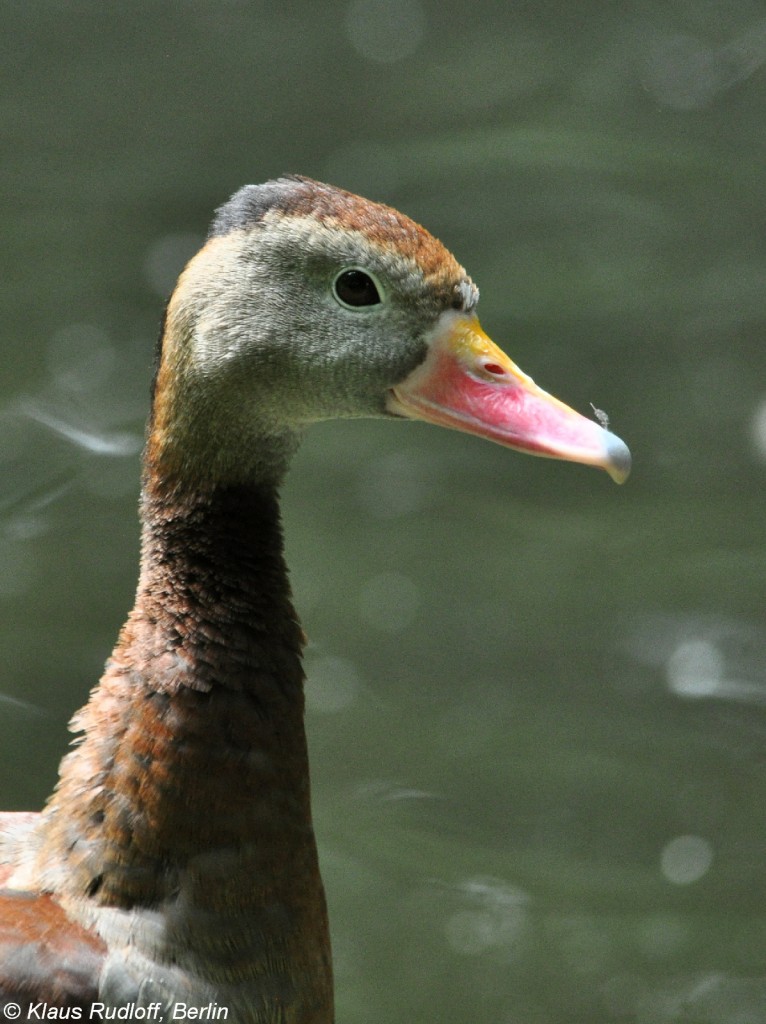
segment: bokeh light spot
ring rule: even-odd
[[[415,53],[422,39],[425,28],[425,14],[423,6],[418,0],[355,0],[349,5],[346,16],[346,30],[350,43],[360,56],[378,63],[393,63],[404,59]]]
[[[766,461],[766,399],[763,399],[756,408],[753,414],[751,426],[752,436],[753,443],[756,455],[762,460]]]
[[[702,639],[695,639],[679,643],[667,660],[667,678],[669,690],[681,696],[692,697],[714,696],[720,688],[724,677],[724,659],[718,647],[710,641]]]
[[[433,479],[439,474],[433,454],[413,451],[397,451],[369,461],[361,470],[358,487],[360,502],[369,514],[380,519],[394,518],[422,510],[427,505],[434,489]]]
[[[688,885],[701,879],[709,870],[713,861],[713,848],[709,841],[699,836],[691,835],[683,835],[672,840],[662,849],[660,861],[661,870],[666,879],[676,885]]]

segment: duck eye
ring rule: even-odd
[[[340,273],[335,280],[333,286],[335,296],[342,305],[354,308],[379,304],[381,300],[377,287],[371,276],[362,270],[356,269],[349,269]]]

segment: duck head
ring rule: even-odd
[[[224,482],[280,478],[305,426],[318,420],[343,417],[403,417],[424,420],[479,435],[521,451],[603,467],[619,483],[629,475],[629,450],[617,437],[538,388],[482,330],[477,317],[478,289],[448,250],[420,226],[393,209],[306,178],[289,177],[242,189],[218,211],[205,245],[185,268],[167,308],[156,381],[148,457],[163,474]]]

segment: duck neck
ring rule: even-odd
[[[170,697],[190,691],[211,694],[242,694],[265,721],[275,716],[302,723],[303,709],[302,632],[293,609],[284,554],[276,484],[234,484],[203,488],[165,487],[149,479],[142,490],[142,542],[141,569],[135,606],[120,637],[116,654],[126,656],[151,688]],[[303,734],[302,724],[293,734]]]
[[[59,786],[46,811],[43,857],[50,886],[63,897],[124,909],[192,906],[210,918],[229,915],[248,922],[245,931],[277,944],[281,961],[294,964],[309,955],[320,961],[321,986],[329,986],[329,939],[311,819],[307,754],[303,720],[302,633],[293,610],[284,560],[276,488],[269,486],[216,487],[205,492],[158,486],[150,481],[144,486],[142,564],[136,602],[100,683],[72,725],[84,733],[81,743],[63,761]],[[195,942],[193,928],[183,941]]]

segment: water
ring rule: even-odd
[[[328,423],[310,432],[285,490],[285,517],[296,598],[309,636],[309,721],[317,827],[332,916],[340,1021],[541,1024],[766,1023],[764,856],[766,657],[763,616],[766,255],[763,237],[764,7],[752,2],[537,5],[386,3],[293,4],[282,12],[254,2],[136,3],[124,14],[92,1],[2,4],[2,249],[3,373],[0,379],[0,800],[8,809],[40,806],[67,742],[65,722],[96,680],[132,598],[137,562],[138,457],[161,300],[217,205],[242,183],[297,170],[391,202],[427,225],[455,251],[482,289],[482,322],[493,338],[542,385],[581,410],[603,409],[634,451],[635,473],[622,489],[592,470],[518,456],[483,442],[416,424]]]

